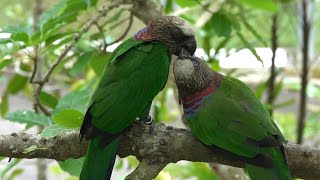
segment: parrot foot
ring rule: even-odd
[[[149,125],[149,133],[151,134],[154,129],[154,122],[151,116],[149,116],[145,118],[140,118],[139,121],[144,123],[145,124]]]

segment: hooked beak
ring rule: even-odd
[[[196,41],[194,37],[192,37],[188,39],[184,42],[182,47],[181,48],[179,53],[179,57],[180,57],[184,58],[189,56],[193,56],[196,50],[197,45]]]
[[[181,48],[179,56],[179,59],[183,59],[189,56],[191,56],[191,55],[185,48]]]

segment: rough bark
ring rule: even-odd
[[[119,152],[119,157],[125,157],[129,155],[133,155],[137,157],[141,163],[135,171],[126,178],[131,179],[153,179],[165,165],[172,162],[174,163],[180,160],[186,160],[196,162],[214,162],[237,167],[243,167],[244,163],[238,160],[236,156],[232,156],[227,152],[215,147],[209,147],[204,145],[195,138],[189,130],[175,128],[161,124],[156,125],[155,129],[151,135],[149,132],[149,128],[144,125],[139,123],[135,124],[123,134]],[[54,159],[62,161],[69,158],[78,158],[84,156],[87,146],[87,142],[79,143],[79,136],[78,132],[69,132],[71,133],[62,134],[55,137],[46,139],[38,135],[22,134],[0,135],[0,156],[15,158],[41,158]],[[309,179],[313,179],[320,176],[320,150],[310,147],[290,143],[284,146],[287,153],[290,169],[294,177]],[[23,153],[24,150],[33,145],[35,145],[39,148],[29,153]],[[153,168],[152,172],[145,173],[150,167],[151,164]]]

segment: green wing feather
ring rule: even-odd
[[[259,141],[268,136],[277,135],[284,141],[282,134],[276,126],[271,118],[260,102],[255,96],[253,92],[243,83],[236,79],[225,76],[220,85],[211,96],[208,97],[203,103],[199,111],[191,117],[189,123],[195,135],[204,143],[208,145],[215,145],[239,155],[247,157],[253,157],[259,153],[259,147],[256,145],[248,143],[248,139]]]
[[[204,143],[208,145],[214,145],[224,149],[235,154],[249,158],[254,158],[257,154],[262,154],[266,157],[270,157],[272,161],[272,168],[265,168],[248,164],[246,162],[246,169],[252,180],[268,180],[272,179],[277,180],[288,180],[292,179],[282,149],[275,147],[261,147],[257,144],[247,140],[254,140],[257,142],[267,137],[277,137],[283,142],[285,141],[284,137],[266,110],[248,86],[236,79],[228,77],[224,77],[222,80],[220,85],[211,96],[205,99],[199,111],[189,118],[188,122],[193,133],[197,137]]]
[[[135,46],[124,52],[120,51],[116,51],[117,57],[112,56],[110,62],[105,70],[104,74],[98,87],[93,95],[91,102],[91,107],[90,112],[93,117],[92,123],[96,127],[105,132],[112,133],[116,133],[120,132],[131,123],[143,112],[157,94],[161,91],[167,80],[170,62],[167,48],[161,42],[149,42],[135,45]]]
[[[110,179],[120,139],[117,135],[134,121],[138,117],[144,117],[148,115],[153,98],[160,92],[166,83],[169,71],[170,60],[168,50],[161,42],[150,42],[136,41],[130,38],[119,46],[112,54],[99,84],[93,95],[80,132],[82,136],[86,135],[93,139],[90,142],[84,164],[82,168],[80,180]],[[107,142],[107,146],[102,147],[104,142]],[[101,130],[104,134],[100,138],[101,132],[97,132]]]

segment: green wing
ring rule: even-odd
[[[208,97],[203,103],[199,111],[189,118],[189,124],[194,134],[204,143],[208,145],[215,145],[239,155],[247,157],[253,157],[259,153],[260,149],[258,145],[252,142],[260,141],[269,136],[278,136],[283,142],[284,139],[279,130],[263,106],[253,93],[250,88],[240,81],[236,79],[225,76],[220,85],[211,96]]]
[[[92,97],[90,109],[90,113],[92,117],[92,124],[102,131],[114,134],[120,132],[136,119],[150,104],[155,96],[160,92],[166,83],[169,70],[170,61],[167,48],[161,42],[152,42],[138,43],[131,39],[127,40],[129,41],[123,43],[121,47],[116,50],[112,55],[108,65],[105,70],[99,85]],[[136,43],[132,48],[132,43]]]

